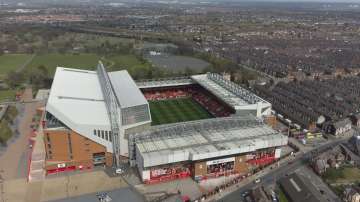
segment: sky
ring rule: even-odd
[[[230,0],[233,1],[239,1],[237,2],[246,1],[254,1],[273,2],[275,1],[280,2],[278,1],[285,2],[328,2],[345,3],[352,2],[356,3],[360,3],[360,0]],[[217,1],[228,1],[226,0],[214,0]]]
[[[319,2],[328,3],[326,2],[333,3],[360,3],[360,0],[210,0],[213,1],[225,1],[240,2],[245,1],[249,2],[253,1],[262,2]],[[205,1],[207,0],[203,0]]]

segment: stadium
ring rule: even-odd
[[[99,166],[105,166],[118,168],[126,164],[136,167],[144,183],[152,183],[190,176],[197,180],[235,173],[246,174],[256,167],[271,163],[281,155],[281,147],[287,144],[287,137],[274,130],[262,120],[271,113],[271,104],[220,75],[213,73],[195,75],[188,77],[135,82],[126,70],[111,72],[107,72],[100,61],[96,71],[89,71],[59,67],[57,68],[46,107],[43,123],[46,154],[46,169],[48,174],[67,171],[89,169]]]

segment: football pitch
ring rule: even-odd
[[[152,117],[152,125],[157,125],[170,123],[181,122],[196,120],[210,118],[213,116],[207,112],[201,105],[196,102],[191,98],[182,98],[180,99],[165,100],[157,101],[149,101],[151,115]]]

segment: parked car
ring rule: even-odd
[[[241,197],[245,197],[249,195],[249,191],[244,191],[241,195],[243,196]]]
[[[117,174],[121,174],[124,173],[124,170],[121,168],[119,168],[115,170],[116,175]]]

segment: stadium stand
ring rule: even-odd
[[[169,88],[143,89],[143,93],[145,97],[148,101],[153,101],[173,99],[186,98],[190,98],[190,97],[198,103],[204,108],[212,115],[215,117],[225,117],[230,116],[232,112],[230,108],[220,101],[215,97],[208,93],[201,86],[193,85],[189,85],[189,86]]]

